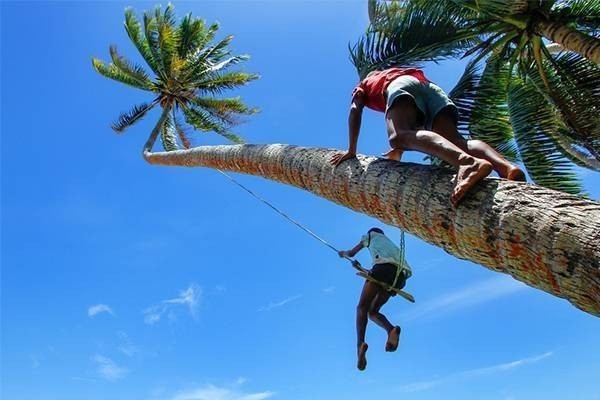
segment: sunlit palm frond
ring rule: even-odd
[[[172,75],[172,69],[174,58],[177,58],[180,38],[179,35],[179,31],[175,26],[175,20],[173,12],[173,6],[169,3],[163,14],[158,6],[155,11],[155,16],[158,44],[160,51],[160,56],[162,63],[163,70],[167,72],[168,75]]]
[[[201,91],[205,91],[213,94],[217,94],[229,89],[232,89],[246,84],[251,81],[260,78],[257,74],[248,73],[239,71],[230,72],[219,74],[211,74],[200,78],[200,80],[194,82],[195,86]]]
[[[92,58],[92,63],[95,70],[102,75],[113,80],[120,82],[138,89],[146,90],[150,91],[154,88],[146,82],[141,82],[136,78],[124,72],[113,64],[106,65],[103,61],[96,58]]]
[[[132,9],[128,7],[125,12],[125,25],[126,31],[130,39],[136,47],[146,62],[148,64],[155,74],[158,74],[158,66],[157,62],[154,58],[147,42],[144,37],[141,26]]]
[[[190,52],[195,51],[200,45],[201,47],[203,41],[206,36],[206,29],[205,22],[200,19],[192,19],[191,12],[182,19],[182,20],[178,29],[178,34],[180,38],[178,53],[179,58],[185,60]]]
[[[158,76],[163,79],[166,79],[167,75],[164,67],[164,63],[161,57],[161,50],[159,42],[159,36],[157,22],[153,15],[148,12],[144,12],[143,19],[145,40],[148,46],[149,51],[155,64],[156,69],[155,71]],[[157,12],[161,7],[157,6]]]
[[[153,84],[149,76],[143,67],[133,63],[129,61],[119,54],[115,45],[109,46],[109,51],[113,64],[120,70],[124,73],[128,75],[139,82],[141,86],[151,88]]]

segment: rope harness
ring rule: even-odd
[[[216,170],[236,185],[241,188],[255,198],[272,209],[280,215],[332,250],[337,253],[341,252],[337,248],[291,217],[269,202],[252,191],[228,174],[221,170]],[[358,260],[345,256],[345,257],[357,271],[357,275],[362,277],[381,286],[388,291],[394,292],[414,304],[415,300],[412,295],[395,287],[401,272],[405,269],[403,265],[397,267],[395,278],[392,285],[377,280],[371,277],[368,269],[362,267]],[[405,252],[404,247],[404,233],[402,230],[400,242],[400,259],[403,264]]]

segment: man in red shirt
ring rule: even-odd
[[[524,181],[525,176],[522,170],[509,162],[485,142],[478,140],[466,140],[457,132],[457,122],[458,110],[441,88],[427,80],[421,70],[412,68],[407,69],[391,68],[386,70],[372,72],[356,86],[353,92],[349,118],[349,148],[347,152],[335,154],[330,161],[334,166],[355,157],[363,110],[364,106],[385,113],[389,142],[392,149],[384,155],[399,162],[404,150],[416,150],[440,158],[457,168],[456,184],[450,198],[451,203],[456,206],[470,189],[494,170],[503,178]]]

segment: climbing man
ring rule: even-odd
[[[349,147],[347,152],[335,154],[330,161],[334,166],[355,157],[360,129],[363,109],[365,105],[373,110],[384,112],[386,121],[389,142],[391,149],[384,155],[399,162],[404,150],[416,150],[442,159],[457,169],[455,186],[450,198],[452,205],[457,206],[468,190],[494,170],[503,178],[524,181],[525,176],[522,170],[509,162],[485,142],[478,140],[466,140],[457,131],[458,110],[442,89],[428,80],[420,69],[410,68],[406,69],[392,68],[385,70],[372,72],[353,89],[349,118]]]
[[[340,257],[354,257],[362,248],[368,248],[372,258],[373,266],[369,274],[372,278],[389,286],[401,290],[404,286],[407,280],[412,274],[410,267],[406,264],[399,248],[378,228],[371,228],[356,246],[350,250],[338,252]],[[387,331],[388,335],[385,350],[389,352],[395,351],[398,346],[401,327],[393,326],[389,321],[380,311],[381,307],[388,301],[391,296],[395,296],[396,292],[387,290],[380,284],[367,280],[364,284],[357,308],[356,320],[358,369],[363,371],[367,366],[366,353],[368,346],[365,340],[367,317]]]

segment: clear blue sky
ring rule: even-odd
[[[362,373],[355,369],[354,311],[362,283],[335,254],[211,170],[156,167],[146,164],[139,154],[157,114],[118,137],[108,124],[131,105],[150,99],[148,95],[104,79],[92,70],[90,56],[108,59],[108,44],[116,43],[125,55],[136,55],[123,28],[123,10],[130,2],[1,2],[2,178],[2,309],[1,398],[8,400],[148,399],[153,400],[369,399],[373,398],[448,399],[600,399],[600,320],[574,308],[567,302],[521,284],[511,278],[455,258],[409,235],[407,253],[415,274],[406,287],[417,299],[415,306],[397,298],[386,305],[385,312],[404,329],[398,352],[384,353],[385,333],[369,325],[369,367]],[[240,91],[249,103],[264,110],[237,130],[251,143],[279,143],[342,148],[346,146],[348,97],[357,80],[346,49],[367,26],[366,1],[324,2],[175,2],[178,16],[188,13],[222,24],[221,35],[234,34],[233,50],[253,56],[246,69],[260,73],[263,78]],[[353,246],[364,231],[375,224],[397,239],[397,230],[297,189],[252,177],[239,177],[244,182],[340,248]],[[387,150],[382,115],[366,111],[359,150],[374,155]],[[427,76],[445,89],[451,89],[461,71],[461,63],[451,62],[426,67]],[[589,194],[600,199],[600,176],[589,172],[582,175]],[[221,143],[218,138],[198,134],[196,144]],[[134,2],[138,13],[156,4]]]

